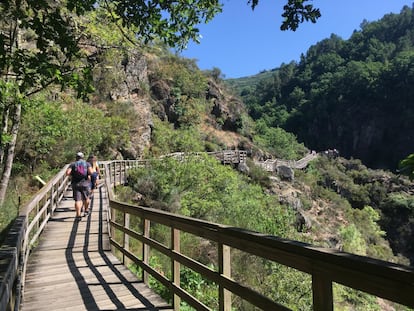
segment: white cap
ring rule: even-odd
[[[77,158],[84,158],[84,154],[82,152],[78,152],[76,155]]]

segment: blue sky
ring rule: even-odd
[[[258,5],[253,12],[247,4],[247,0],[222,0],[224,4],[223,12],[215,17],[210,23],[201,25],[199,29],[202,36],[200,44],[190,43],[187,49],[181,52],[182,57],[196,59],[200,69],[204,70],[219,67],[226,78],[235,78],[253,75],[262,71],[280,67],[281,64],[299,60],[301,53],[305,53],[311,45],[329,37],[333,33],[345,39],[349,38],[354,30],[360,30],[360,25],[363,20],[372,21],[378,20],[388,13],[399,13],[405,4],[411,8],[414,0],[407,1],[399,0],[313,0],[314,6],[320,8],[322,16],[315,25],[309,22],[301,24],[296,31],[281,31],[280,27],[282,19],[281,15],[283,6],[288,0],[260,0]]]

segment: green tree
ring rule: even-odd
[[[209,75],[213,78],[214,81],[218,82],[225,78],[225,76],[222,72],[218,67],[212,67],[214,68],[210,71],[207,71]]]
[[[409,176],[409,177],[412,181],[414,178],[414,154],[410,154],[404,159],[400,161],[399,166],[399,171],[401,174]]]
[[[67,163],[73,159],[74,150],[82,150],[86,153],[94,153],[98,151],[102,157],[112,148],[119,150],[127,146],[130,140],[129,133],[129,125],[127,119],[117,115],[105,114],[100,110],[84,103],[63,104],[62,102],[48,102],[39,99],[23,116],[20,131],[20,136],[16,145],[16,152],[15,163],[29,166],[31,171],[41,174],[43,169],[47,170],[61,168],[62,163]],[[85,122],[85,114],[94,122]]]
[[[67,6],[62,8],[53,1],[41,1],[37,2],[25,1],[1,1],[0,12],[3,17],[0,23],[0,71],[2,88],[7,90],[6,95],[2,96],[0,108],[2,113],[0,143],[1,155],[0,169],[1,173],[0,190],[0,206],[4,202],[14,157],[17,137],[21,123],[22,110],[25,104],[29,103],[32,96],[49,86],[56,83],[74,88],[80,97],[84,97],[91,89],[89,82],[91,77],[90,65],[74,61],[83,57],[79,44],[80,33],[76,28],[76,24],[68,10],[75,8],[80,11],[81,7],[76,7],[76,2],[72,1],[64,2]],[[81,4],[84,8],[92,7],[94,1],[85,1]]]
[[[263,121],[259,120],[256,125],[257,134],[254,138],[254,141],[260,146],[266,147],[269,150],[279,158],[282,159],[291,159],[289,160],[297,159],[301,157],[308,152],[306,148],[303,144],[297,142],[296,137],[291,133],[287,132],[281,128],[277,127],[278,128],[267,127]]]
[[[64,112],[59,104],[53,103],[48,103],[41,101],[33,101],[33,106],[22,116],[22,124],[20,128],[20,137],[16,145],[16,161],[24,162],[26,166],[30,166],[30,170],[34,171],[39,163],[46,160],[51,164],[57,160],[51,161],[53,157],[59,157],[63,151],[55,148],[61,142],[63,142],[70,132]]]

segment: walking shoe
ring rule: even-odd
[[[80,216],[76,216],[75,219],[75,221],[79,221],[83,218]]]
[[[89,210],[86,210],[84,213],[84,217],[88,216],[89,214]]]

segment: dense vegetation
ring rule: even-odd
[[[257,121],[261,121],[271,127],[281,127],[297,136],[307,147],[315,150],[338,149],[342,156],[358,158],[371,168],[383,168],[395,170],[400,160],[412,153],[413,139],[414,135],[412,126],[414,113],[412,102],[414,77],[412,69],[414,65],[414,9],[405,6],[399,14],[388,14],[378,21],[361,23],[361,30],[355,32],[347,41],[334,34],[309,48],[298,63],[283,64],[279,68],[251,77],[227,81],[233,86],[237,88],[248,108],[250,116]]]
[[[336,237],[343,250],[363,255],[399,262],[407,262],[402,258],[396,258],[384,238],[385,233],[377,223],[380,217],[378,211],[367,205],[360,209],[355,209],[342,197],[329,189],[323,182],[337,172],[334,167],[336,163],[328,159],[322,159],[297,179],[298,188],[311,181],[315,183],[308,194],[303,194],[302,201],[310,200],[314,196],[327,203],[320,218],[325,218],[304,231],[297,231],[295,210],[288,204],[281,203],[279,196],[272,192],[272,182],[262,187],[260,181],[265,173],[256,172],[246,176],[208,156],[191,156],[184,161],[167,158],[163,160],[153,160],[149,167],[136,169],[129,177],[129,188],[122,189],[118,188],[118,194],[121,199],[131,201],[136,204],[147,205],[183,215],[244,228],[278,236],[332,247],[332,240]],[[233,265],[232,277],[250,286],[296,310],[311,310],[311,280],[304,275],[284,267],[257,259],[242,253],[235,252],[232,257],[234,262],[241,263]],[[379,307],[375,298],[343,287],[335,286],[335,305],[340,310],[351,305],[355,308],[366,308],[374,310]],[[182,247],[190,257],[207,264],[215,266],[213,248],[190,236],[185,239]],[[188,282],[190,291],[208,304],[214,301],[210,287],[194,273],[186,271],[182,273]],[[158,255],[153,264],[166,273],[169,273],[169,261]],[[237,310],[251,310],[244,302],[236,298],[234,306]],[[157,235],[168,236],[162,229],[158,228]],[[163,288],[153,280],[153,286],[159,289]],[[356,196],[361,189],[354,189],[352,193]],[[342,186],[356,186],[349,181]],[[306,209],[313,210],[315,206],[309,205]],[[247,275],[255,275],[255,278],[246,278]],[[347,222],[338,221],[342,216]],[[252,169],[256,168],[253,163],[249,163]],[[330,227],[331,232],[327,232],[326,226]],[[212,308],[218,309],[213,303]]]
[[[389,172],[369,169],[361,161],[352,159],[321,157],[302,171],[295,172],[295,181],[287,182],[265,172],[254,164],[254,160],[270,158],[299,159],[308,152],[308,147],[318,150],[336,147],[346,154],[337,137],[323,135],[340,129],[347,133],[345,124],[355,121],[355,112],[362,121],[367,113],[393,115],[384,98],[393,98],[392,105],[404,112],[400,130],[409,137],[410,128],[405,127],[412,112],[406,101],[411,74],[409,68],[411,42],[403,34],[398,42],[387,45],[380,40],[367,42],[370,33],[389,32],[389,26],[381,31],[384,21],[396,24],[390,37],[394,40],[405,25],[411,21],[412,11],[406,7],[400,15],[391,15],[377,23],[368,23],[347,42],[334,36],[311,48],[299,64],[292,63],[243,81],[242,97],[247,106],[224,85],[218,69],[202,73],[193,61],[170,54],[163,44],[133,45],[117,30],[119,26],[107,22],[105,11],[96,10],[84,16],[89,22],[83,24],[87,46],[82,52],[93,51],[89,56],[92,65],[86,73],[92,80],[83,85],[82,75],[77,74],[59,81],[73,86],[78,93],[49,86],[26,97],[11,83],[0,83],[1,112],[4,116],[18,106],[22,107],[19,134],[16,140],[10,185],[5,202],[1,208],[0,227],[5,228],[15,216],[19,207],[40,187],[32,177],[39,175],[46,180],[73,159],[76,150],[97,154],[99,159],[140,158],[152,159],[150,169],[136,171],[129,179],[130,188],[119,188],[118,196],[127,201],[148,205],[181,214],[329,247],[334,247],[350,252],[405,264],[414,263],[413,235],[414,209],[410,182]],[[298,310],[307,310],[311,304],[310,280],[285,268],[236,254],[240,264],[232,267],[235,278],[242,278],[268,295]],[[220,164],[210,157],[190,158],[183,163],[170,159],[159,161],[153,159],[172,152],[214,151],[229,148],[247,149],[251,158],[244,173]],[[380,310],[378,299],[340,287],[335,287],[335,300],[340,310],[354,307],[366,310]],[[210,287],[190,271],[184,271],[183,276],[195,292],[214,304],[214,294]],[[208,247],[200,246],[188,238],[186,250],[203,261]],[[129,67],[139,78],[134,85],[126,74]],[[2,133],[1,148],[11,141],[11,135]],[[147,103],[150,109],[148,118],[144,118],[141,102]],[[304,126],[300,132],[297,124],[307,124],[311,120],[313,133]],[[151,260],[156,266],[166,264],[155,255]],[[319,127],[321,122],[329,121],[332,131]],[[251,310],[238,300],[235,305],[239,310]],[[148,141],[136,143],[138,135],[148,137]],[[390,148],[392,157],[404,158],[395,150]],[[335,110],[345,105],[357,110]],[[124,92],[122,87],[129,84],[133,87]],[[383,163],[382,153],[377,152],[379,162]],[[390,97],[394,90],[401,97]],[[148,132],[140,132],[141,128],[149,128]],[[368,95],[377,95],[374,101]],[[362,103],[367,110],[362,113]],[[249,278],[257,274],[261,278]]]

